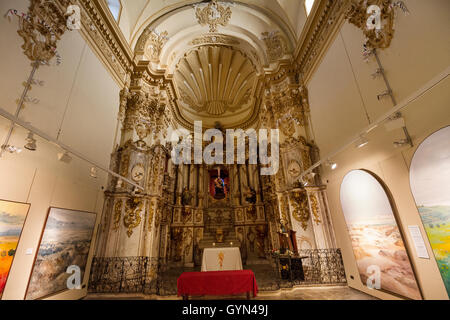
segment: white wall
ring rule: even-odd
[[[78,31],[65,33],[57,48],[63,63],[59,66],[43,66],[38,69],[35,78],[45,81],[45,85],[41,87],[35,85],[28,95],[41,101],[36,105],[28,103],[25,109],[21,112],[20,117],[55,138],[59,135],[60,141],[105,167],[109,167],[110,157],[114,144],[119,102],[119,87],[90,48],[85,42]],[[46,216],[50,206],[96,212],[99,220],[103,204],[103,195],[102,186],[106,185],[106,174],[99,170],[97,179],[90,177],[91,165],[73,156],[73,162],[67,164],[57,161],[57,153],[62,152],[60,148],[37,137],[38,150],[34,152],[26,150],[19,154],[5,154],[0,160],[0,199],[31,203],[31,207],[26,221],[2,299],[23,299]],[[23,90],[22,82],[26,81],[31,70],[30,61],[23,55],[21,47],[23,41],[17,33],[18,20],[15,16],[9,23],[7,19],[0,18],[0,69],[2,73],[0,80],[0,108],[14,114],[17,105],[15,101],[19,98]],[[27,12],[27,1],[5,0],[0,2],[0,11],[5,12],[11,8]],[[9,143],[22,148],[25,143],[26,130],[16,127]],[[76,299],[86,294],[86,289],[66,292],[55,297],[63,299]],[[10,123],[6,119],[0,117],[0,138],[3,142]],[[24,254],[29,247],[33,249],[32,255]],[[92,246],[89,260],[92,260]]]
[[[393,141],[404,138],[401,128],[391,132],[386,131],[383,125],[368,134],[370,144],[362,149],[357,149],[351,146],[332,159],[340,165],[336,171],[330,171],[325,168],[324,180],[328,186],[329,203],[339,247],[341,247],[348,281],[350,286],[385,299],[396,299],[392,295],[367,289],[360,281],[339,198],[340,185],[345,174],[354,169],[367,169],[378,175],[385,183],[394,197],[400,221],[400,227],[403,232],[422,292],[425,299],[447,299],[447,294],[412,196],[409,184],[409,168],[413,152],[419,143],[433,132],[450,123],[450,80],[447,78],[410,103],[402,110],[405,121],[414,143],[414,147],[394,148]],[[345,23],[340,30],[308,84],[314,137],[323,158],[340,148],[360,131],[393,107],[389,98],[379,101],[376,96],[386,89],[382,78],[371,79],[371,75],[378,67],[373,57],[366,64],[362,56],[363,32],[352,25]],[[432,79],[445,72],[449,66],[450,42],[448,38],[450,23],[450,2],[443,0],[422,1],[418,0],[405,1],[411,13],[406,17],[400,10],[397,15],[394,38],[389,49],[379,50],[379,56],[398,103],[417,92]],[[418,259],[408,231],[407,225],[419,225],[431,259]]]

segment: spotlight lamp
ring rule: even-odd
[[[36,151],[37,148],[36,141],[32,132],[29,132],[27,137],[26,140],[27,142],[24,148],[31,151]]]
[[[62,152],[64,153],[58,153],[57,158],[58,156],[58,160],[62,162],[69,163],[73,160],[72,159],[67,151]]]
[[[367,145],[369,142],[367,138],[363,136],[361,136],[356,143],[356,148],[361,148]]]
[[[97,178],[97,171],[96,167],[91,167],[90,172],[90,176],[93,178]]]
[[[3,148],[2,149],[12,154],[16,153],[18,154],[22,152],[22,149],[11,145],[5,145],[1,147]]]
[[[330,170],[334,170],[338,167],[337,163],[333,162],[332,162],[329,160],[328,159],[326,165],[332,169]]]

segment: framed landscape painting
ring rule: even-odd
[[[420,144],[413,157],[410,170],[410,182],[412,191],[424,228],[426,232],[448,295],[450,298],[450,189],[450,125],[431,135]]]
[[[26,217],[30,208],[30,204],[0,200],[0,298],[2,296],[14,257]]]
[[[353,170],[344,177],[340,192],[340,198],[359,274],[363,284],[369,287],[368,283],[370,279],[370,287],[399,296],[418,300],[422,299],[421,294],[405,244],[395,216],[393,202],[387,193],[385,188],[376,176],[364,170]],[[379,279],[378,285],[373,286],[374,275]]]
[[[81,274],[80,278],[82,283],[89,253],[96,220],[96,214],[88,212],[56,208],[51,207],[49,211],[34,264],[29,282],[25,299],[30,300],[44,298],[66,290],[68,289],[67,280],[71,275],[66,270],[71,266],[76,266],[80,268]]]

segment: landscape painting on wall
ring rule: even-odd
[[[50,208],[33,268],[26,295],[26,300],[32,300],[42,298],[68,289],[67,280],[72,274],[67,273],[68,266],[78,266],[81,271],[81,283],[83,279],[96,220],[96,214],[87,212],[56,208]]]
[[[410,171],[410,180],[412,192],[416,202],[421,219],[425,229],[449,297],[450,297],[450,185],[450,125],[429,136],[418,148],[412,160]]]
[[[367,286],[368,280],[373,284],[375,274],[374,270],[379,270],[379,287],[372,288],[381,290],[411,299],[422,299],[421,295],[411,263],[389,199],[382,185],[372,174],[363,170],[353,170],[345,176],[341,186],[340,199],[351,241],[360,277],[363,284]]]
[[[17,247],[22,230],[30,205],[29,204],[0,200],[0,298],[2,296]]]

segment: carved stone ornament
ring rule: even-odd
[[[267,49],[267,55],[270,60],[271,61],[275,61],[282,58],[285,54],[287,52],[287,48],[286,43],[284,39],[279,31],[273,31],[271,32],[266,32],[262,33],[262,39],[266,45]]]
[[[200,37],[196,38],[189,43],[191,45],[201,45],[212,44],[233,45],[239,45],[240,43],[239,41],[232,37],[226,35],[216,34],[208,34]]]
[[[306,231],[310,217],[310,212],[308,204],[308,198],[306,190],[297,189],[291,193],[291,197],[292,201],[291,202],[293,209],[292,215],[297,221],[301,223],[302,228]]]
[[[207,4],[204,8],[199,5],[195,6],[195,12],[198,23],[203,26],[208,24],[211,32],[216,32],[219,25],[223,26],[227,26],[232,14],[231,8],[227,5],[222,6],[218,1],[214,0]]]
[[[348,10],[345,14],[345,18],[352,24],[362,30],[366,39],[366,46],[371,49],[383,49],[389,47],[394,34],[394,29],[393,29],[395,13],[392,0],[352,0],[349,6]],[[376,21],[379,16],[381,28],[374,27],[368,27],[371,21]],[[376,6],[374,10],[367,10],[372,6]]]
[[[128,238],[129,236],[130,238],[133,233],[133,229],[139,226],[141,221],[141,217],[140,213],[143,207],[143,200],[138,198],[131,198],[126,201],[126,209],[125,207],[126,212],[123,220],[124,226],[128,229],[127,232]]]
[[[168,32],[164,31],[160,33],[155,30],[154,30],[152,31],[151,31],[147,40],[145,51],[146,56],[150,59],[151,62],[159,62],[160,55],[163,47],[168,40]]]
[[[152,132],[154,137],[161,133],[168,121],[167,117],[171,116],[167,111],[165,100],[161,93],[150,94],[142,91],[129,93],[125,88],[121,93],[121,108],[119,111],[119,117],[123,114],[123,110],[125,107],[125,116],[123,122],[123,129],[127,131],[134,129],[141,142]]]
[[[265,91],[264,102],[264,110],[260,114],[260,121],[263,126],[273,128],[274,125],[279,128],[286,137],[292,136],[295,132],[295,125],[304,126],[304,115],[309,112],[308,93],[305,87],[295,83],[293,80],[287,79],[286,80],[277,85],[272,86]]]

